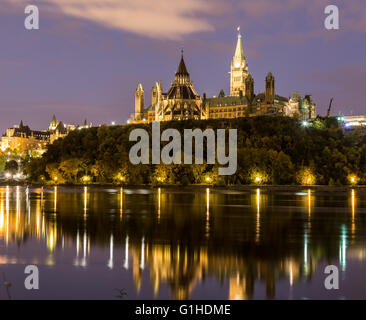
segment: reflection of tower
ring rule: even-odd
[[[137,293],[139,293],[141,289],[142,281],[142,270],[140,267],[140,261],[139,256],[137,250],[134,250],[133,253],[133,278]]]
[[[54,212],[56,215],[57,207],[57,190],[58,192],[56,185],[54,188]]]
[[[347,260],[346,262],[347,254],[347,229],[345,225],[343,224],[341,227],[341,236],[339,246],[339,261],[341,266],[341,270],[344,271],[346,271],[346,266]]]
[[[160,222],[161,206],[161,188],[158,188],[158,222]]]
[[[308,206],[308,229],[310,232],[311,228],[311,212],[312,200],[311,191],[309,188],[308,193],[308,200],[307,198]]]
[[[248,75],[248,65],[246,59],[244,55],[244,51],[242,43],[242,37],[240,33],[240,28],[238,28],[239,33],[238,34],[238,38],[235,53],[233,59],[231,63],[231,72],[230,95],[233,96],[239,96],[240,94],[244,95],[246,91],[245,82]]]
[[[113,269],[114,265],[113,259],[114,251],[113,253],[114,247],[113,234],[111,234],[110,239],[110,255],[108,263],[108,267],[111,269]]]
[[[145,267],[145,240],[143,236],[141,246],[141,259],[140,268],[143,270]]]
[[[206,233],[206,237],[209,237],[210,229],[210,190],[208,187],[206,190],[206,230],[205,228]]]
[[[351,199],[352,211],[352,224],[351,228],[352,234],[352,238],[356,237],[355,236],[355,212],[356,214],[355,207],[355,191],[356,190],[352,189]]]
[[[276,281],[274,273],[274,270],[272,269],[267,276],[266,281],[266,295],[267,299],[274,299],[275,297]]]
[[[128,270],[129,266],[129,238],[127,234],[125,244],[125,258],[123,267],[127,270]]]
[[[9,213],[10,209],[9,204],[9,186],[7,186],[6,189],[6,246],[8,246],[9,236]]]
[[[254,283],[253,278],[249,276],[247,277],[241,278],[239,274],[237,274],[236,277],[230,277],[229,294],[229,300],[247,300],[252,298],[254,291]]]
[[[257,209],[256,226],[256,242],[259,242],[260,240],[260,190],[258,187],[257,192],[257,197],[256,195],[257,204]]]
[[[123,213],[123,188],[121,188],[120,191],[120,218],[122,221]]]
[[[306,276],[309,275],[310,270],[310,266],[308,252],[308,231],[306,226],[305,225],[304,236],[304,273]]]
[[[84,187],[84,219],[86,219],[87,215],[87,200],[88,194],[87,190],[88,191],[87,187]]]

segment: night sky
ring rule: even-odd
[[[164,93],[168,89],[178,65],[182,46],[188,70],[199,94],[218,95],[221,88],[229,94],[229,80],[230,62],[234,53],[237,34],[236,28],[240,25],[244,41],[244,48],[255,83],[255,93],[263,91],[265,75],[271,70],[276,79],[276,93],[288,97],[296,90],[303,95],[311,93],[318,106],[318,113],[324,115],[331,97],[335,98],[333,114],[366,114],[365,102],[366,70],[366,0],[248,0],[244,1],[196,0],[173,1],[165,0],[0,0],[0,131],[19,123],[21,119],[33,129],[46,129],[54,113],[59,120],[72,124],[82,123],[85,118],[97,125],[110,122],[125,123],[134,109],[134,92],[140,81],[145,89],[145,104],[149,106],[154,82],[161,79]],[[338,5],[340,10],[340,31],[329,31],[324,28],[324,8],[332,3]],[[29,4],[36,4],[40,11],[40,31],[27,31],[24,26],[24,7]]]

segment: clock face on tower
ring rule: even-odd
[[[240,67],[240,63],[238,62],[235,63],[235,68],[239,68]]]

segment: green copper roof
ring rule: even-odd
[[[238,34],[237,46],[236,47],[235,54],[235,58],[239,60],[243,60],[245,59],[244,55],[244,51],[242,43],[242,38],[241,34]]]
[[[176,73],[176,75],[184,75],[189,76],[189,74],[186,67],[184,60],[183,55],[182,55],[180,63]]]

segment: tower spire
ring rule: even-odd
[[[176,75],[180,75],[189,76],[189,74],[186,67],[183,55],[183,49],[182,52],[180,63],[177,70]]]
[[[238,38],[235,53],[234,57],[239,60],[243,60],[245,59],[243,46],[242,41],[242,36],[240,32],[240,27],[238,27]]]
[[[248,76],[248,65],[245,57],[244,52],[242,41],[242,36],[240,32],[240,25],[237,28],[238,33],[237,38],[237,42],[236,46],[235,51],[231,65],[230,96],[240,96],[241,94],[245,94],[246,90],[246,83],[245,81]]]

